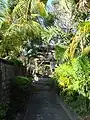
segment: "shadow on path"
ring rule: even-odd
[[[50,83],[51,83],[49,79],[45,78],[47,79],[43,79],[38,82],[33,83],[33,85],[37,90],[38,91],[33,91],[32,97],[31,95],[28,103],[26,112],[23,120],[78,120],[76,119],[75,119],[66,112],[66,110],[63,105],[60,101],[60,100],[57,94],[51,89],[50,88]]]

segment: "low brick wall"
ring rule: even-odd
[[[24,75],[22,76],[26,75],[26,68],[23,66],[18,66],[13,64],[15,63],[6,60],[0,59],[0,103],[9,103],[10,101],[9,96],[10,98],[10,89],[12,81],[15,79],[15,76],[21,76]]]

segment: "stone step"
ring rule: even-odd
[[[33,86],[34,87],[34,91],[38,92],[39,91],[49,91],[50,89],[50,87],[48,86],[35,86],[37,85]]]
[[[32,83],[32,85],[50,85],[52,83],[48,82],[36,82]]]

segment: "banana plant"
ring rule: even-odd
[[[78,55],[77,51],[79,51],[79,54],[81,54],[85,51],[86,52],[85,48],[89,46],[89,42],[90,38],[88,37],[90,34],[90,21],[85,21],[87,22],[81,22],[78,26],[78,31],[76,33],[74,37],[72,37],[72,41],[69,46],[67,50],[67,51],[69,58],[73,58],[77,55]],[[87,50],[88,52],[88,49]]]
[[[3,38],[0,43],[0,52],[2,55],[2,57],[5,56],[13,54],[20,53],[21,50],[22,52],[22,48],[25,42],[26,44],[27,40],[35,39],[35,37],[40,37],[42,28],[40,24],[37,21],[36,23],[37,16],[44,16],[46,17],[48,15],[46,10],[45,7],[45,1],[35,0],[16,0],[16,3],[13,5],[11,4],[13,1],[11,0],[11,3],[10,0],[8,2],[1,0],[0,1],[0,16],[1,22],[0,20],[1,25],[1,29],[0,29],[2,32],[4,37]]]

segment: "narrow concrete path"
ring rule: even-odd
[[[50,89],[50,81],[48,79],[44,79],[42,80],[38,81],[40,82],[35,82],[33,85],[36,87],[37,91],[38,92],[33,92],[32,96],[30,98],[27,108],[24,118],[24,120],[75,120],[77,119],[73,119],[66,111],[63,107],[56,93]]]

